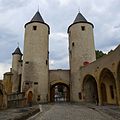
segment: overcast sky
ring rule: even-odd
[[[103,51],[106,52],[118,46],[120,42],[120,0],[0,0],[0,79],[2,79],[3,75],[3,73],[7,72],[11,66],[12,54],[16,47],[18,42],[20,47],[23,53],[24,31],[24,27],[25,23],[29,22],[34,15],[38,9],[38,5],[39,6],[39,10],[44,20],[47,24],[49,24],[51,30],[50,39],[50,68],[52,69],[65,68],[69,68],[68,61],[68,42],[67,29],[69,25],[73,22],[79,10],[84,16],[88,21],[93,23],[95,27],[94,30],[95,48]]]

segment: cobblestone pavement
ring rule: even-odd
[[[47,111],[43,113],[39,114],[36,116],[28,120],[116,120],[116,119],[110,116],[105,113],[100,112],[94,109],[92,109],[84,105],[67,104],[66,104],[56,104],[52,106],[51,109],[50,109]]]

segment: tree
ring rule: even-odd
[[[106,54],[99,50],[94,51],[96,52],[96,59],[98,59],[103,56],[106,55]]]

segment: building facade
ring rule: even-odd
[[[48,24],[44,22],[43,19],[38,10],[31,20],[31,21],[25,24],[24,50],[22,55],[19,47],[15,50],[13,54],[12,65],[12,70],[10,74],[4,77],[4,81],[9,78],[10,83],[11,81],[12,87],[10,88],[6,88],[8,94],[10,89],[11,93],[25,92],[27,99],[35,103],[42,103],[58,101],[69,101],[78,102],[83,101],[95,103],[97,102],[101,105],[106,104],[113,104],[120,105],[120,62],[119,64],[120,58],[120,53],[119,55],[120,48],[119,46],[111,53],[97,60],[96,60],[93,31],[94,25],[86,20],[84,16],[79,12],[76,17],[73,23],[69,26],[67,31],[69,38],[69,59],[70,69],[66,70],[60,70],[62,69],[54,70],[49,70],[49,40],[50,28]],[[23,54],[23,59],[22,57]]]

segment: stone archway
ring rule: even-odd
[[[1,89],[0,91],[0,108],[2,108],[3,104],[3,93]]]
[[[100,78],[100,87],[101,97],[101,101],[103,105],[108,104],[117,104],[116,92],[116,88],[115,79],[112,72],[108,69],[106,68],[105,68],[101,71]]]
[[[118,101],[120,106],[120,61],[117,68],[117,81],[118,87],[117,85],[118,89]]]
[[[86,75],[83,82],[83,99],[87,102],[96,103],[97,102],[98,104],[98,96],[97,83],[95,79],[92,75]]]
[[[70,89],[68,85],[64,83],[56,83],[50,86],[50,101],[53,102],[66,102],[70,101]]]

